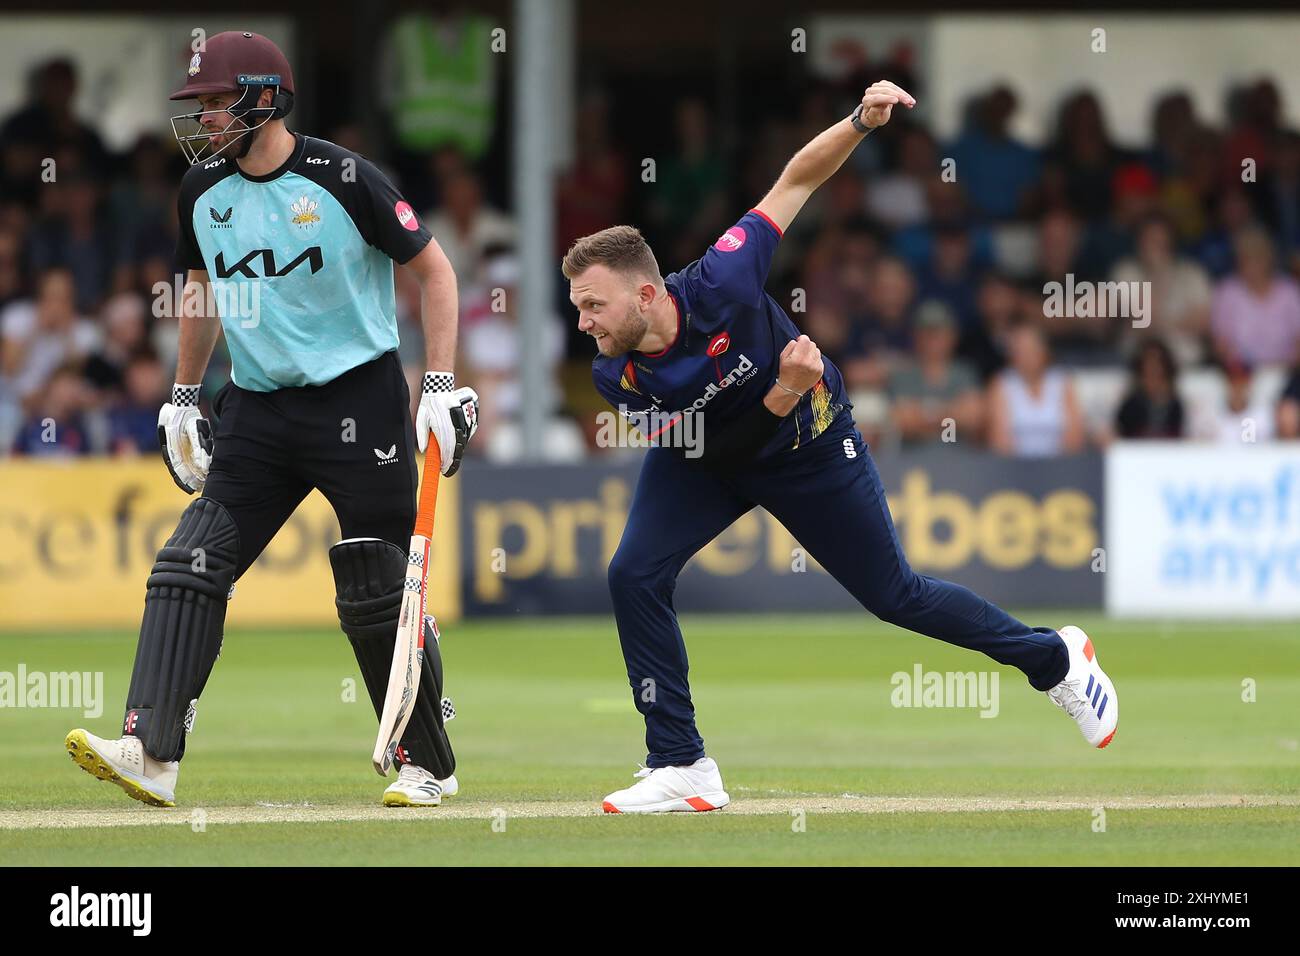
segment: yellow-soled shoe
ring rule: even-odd
[[[424,769],[412,764],[405,764],[400,767],[398,778],[384,792],[382,802],[385,807],[431,807],[440,805],[446,785]],[[448,780],[454,782],[454,776]]]
[[[174,807],[174,790],[178,773],[179,761],[160,762],[155,760],[146,753],[139,738],[128,736],[113,740],[106,740],[79,728],[70,732],[65,739],[65,747],[75,763],[88,773],[102,780],[116,784],[130,797],[150,805],[162,807]]]

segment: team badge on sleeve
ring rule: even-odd
[[[641,393],[638,387],[633,362],[629,359],[626,364],[620,379],[620,386],[625,390],[639,395]]]
[[[417,217],[411,206],[406,201],[400,201],[395,204],[394,211],[399,224],[409,231],[415,231],[419,229],[419,225]]]
[[[742,248],[746,241],[747,237],[743,228],[739,226],[733,226],[719,237],[714,246],[719,252],[734,252]]]

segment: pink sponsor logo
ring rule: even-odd
[[[418,221],[415,213],[411,206],[405,201],[398,201],[394,208],[397,219],[402,226],[409,231],[416,231],[419,227]]]
[[[715,242],[715,248],[722,252],[736,252],[746,243],[746,234],[740,226],[732,226]]]

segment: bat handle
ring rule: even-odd
[[[423,479],[421,484],[414,533],[427,539],[432,538],[437,499],[437,494],[441,465],[441,453],[436,439],[431,433],[425,454]]]

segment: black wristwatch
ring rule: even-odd
[[[861,116],[863,109],[863,105],[859,104],[855,109],[849,118],[855,130],[865,135],[870,133],[874,127],[867,126],[861,122]]]

